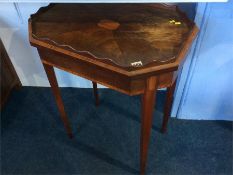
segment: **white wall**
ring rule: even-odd
[[[201,28],[197,42],[188,72],[187,77],[177,113],[177,118],[188,119],[197,119],[220,120],[229,120],[233,121],[233,0],[229,0],[229,3],[207,3],[206,5],[200,4],[198,9],[204,9],[197,12],[196,18],[200,16],[205,17],[201,21]]]

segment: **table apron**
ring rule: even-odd
[[[132,78],[127,76],[104,68],[97,65],[74,58],[70,56],[65,55],[44,49],[38,49],[39,54],[42,62],[58,68],[62,70],[66,71],[84,78],[103,85],[110,88],[128,95],[136,95],[144,93],[146,80],[146,79],[150,77],[146,77]],[[169,87],[173,82],[177,75],[175,70],[172,72],[165,73],[153,75],[158,78],[158,83],[157,87],[162,88]]]

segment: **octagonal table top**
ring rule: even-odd
[[[169,63],[175,62],[184,45],[195,25],[192,21],[191,21],[174,5],[170,6],[163,4],[71,4],[50,4],[49,6],[39,9],[37,13],[31,16],[29,25],[32,38],[57,47],[66,50],[73,52],[86,57],[129,70],[151,66],[157,66]]]

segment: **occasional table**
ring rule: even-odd
[[[185,59],[185,56],[198,32],[196,25],[182,12],[175,5],[157,4],[50,4],[49,6],[40,8],[35,14],[31,15],[29,22],[29,33],[30,43],[37,48],[53,92],[62,119],[68,136],[72,138],[72,131],[66,114],[53,67],[61,69],[92,81],[95,99],[97,106],[99,102],[97,84],[98,83],[125,94],[132,95],[141,95],[142,99],[141,104],[141,130],[140,163],[140,170],[141,174],[145,173],[146,162],[150,135],[152,123],[152,115],[155,103],[156,91],[159,88],[167,88],[167,95],[165,105],[162,132],[166,131],[168,121],[171,109],[176,81]]]

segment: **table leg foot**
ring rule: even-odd
[[[152,77],[148,79],[146,83],[146,87],[143,95],[142,96],[142,109],[141,127],[141,135],[140,158],[140,173],[141,175],[145,174],[146,164],[149,143],[151,130],[152,124],[153,109],[154,109],[156,93],[157,85],[157,79],[154,77]]]
[[[72,130],[70,125],[69,122],[68,118],[65,111],[63,102],[62,100],[60,91],[58,85],[55,73],[53,67],[47,64],[43,63],[44,68],[48,78],[49,82],[51,86],[51,88],[55,98],[59,112],[60,112],[61,118],[65,127],[67,134],[70,137],[68,138],[73,138]]]
[[[98,92],[97,83],[92,81],[93,86],[93,90],[95,99],[95,105],[98,106],[99,104],[99,99]]]
[[[167,129],[167,128],[169,117],[171,113],[172,105],[173,101],[173,97],[176,85],[176,80],[171,86],[167,88],[166,97],[166,99],[164,109],[164,113],[162,126],[161,131],[162,133],[166,133]]]

